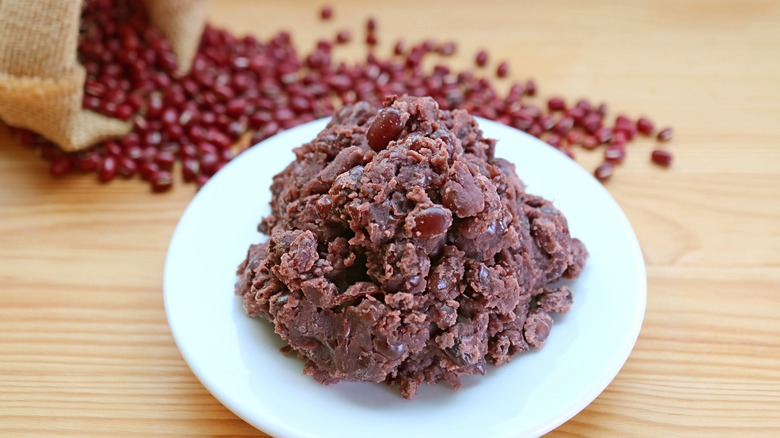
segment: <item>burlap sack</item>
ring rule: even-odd
[[[178,75],[183,75],[189,70],[199,45],[206,19],[207,7],[205,0],[145,0],[144,3],[151,22],[162,31],[171,44],[172,49],[179,61]]]
[[[83,87],[87,73],[77,62],[77,43],[82,0],[0,0],[0,116],[7,124],[33,130],[53,141],[66,151],[76,151],[108,138],[126,134],[131,128],[131,124],[107,117],[82,109]],[[206,0],[148,0],[147,5],[150,18],[168,37],[180,63],[180,73],[188,70],[198,45],[205,20]]]

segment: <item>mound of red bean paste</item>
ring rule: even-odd
[[[576,278],[581,272],[588,254],[583,244],[570,236],[566,218],[549,201],[526,192],[511,163],[494,156],[495,140],[483,138],[475,119],[463,110],[444,111],[432,98],[390,97],[379,110],[362,101],[342,108],[315,139],[295,149],[296,160],[273,178],[271,212],[257,227],[271,238],[265,243],[252,245],[238,271],[236,290],[249,317],[258,316],[272,322],[276,331],[305,362],[305,373],[326,384],[342,381],[384,382],[398,386],[402,397],[413,398],[421,384],[445,381],[457,390],[462,375],[485,374],[488,364],[505,365],[514,355],[544,346],[554,321],[550,314],[567,312],[572,304],[572,289],[559,280]]]

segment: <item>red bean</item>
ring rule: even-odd
[[[624,114],[620,114],[616,117],[615,121],[615,125],[616,127],[627,126],[634,126],[634,122]]]
[[[496,75],[500,78],[503,78],[507,76],[509,72],[509,64],[506,62],[501,62],[498,66],[496,71]]]
[[[567,135],[566,136],[566,140],[570,145],[579,144],[582,138],[583,134],[579,131],[569,131]]]
[[[156,163],[145,161],[137,162],[138,172],[144,180],[150,180],[153,174],[157,172],[159,168]]]
[[[92,96],[85,96],[82,102],[82,105],[84,109],[95,111],[100,110],[102,102],[100,98]]]
[[[398,40],[395,45],[393,51],[394,54],[398,56],[402,55],[405,51],[405,45],[402,40]]]
[[[99,167],[101,159],[98,153],[92,152],[80,156],[76,162],[76,166],[80,172],[86,173],[95,171]]]
[[[555,119],[550,115],[544,115],[539,118],[538,122],[544,131],[548,131],[551,130],[556,123]]]
[[[602,121],[601,116],[595,113],[591,113],[584,117],[582,122],[582,126],[585,130],[587,132],[591,134],[595,133],[602,125]]]
[[[651,135],[654,129],[654,123],[649,119],[645,117],[641,117],[637,120],[636,127],[638,132],[646,136]]]
[[[611,146],[612,145],[618,145],[623,146],[627,143],[628,139],[625,132],[623,131],[615,131],[610,141]]]
[[[153,192],[164,192],[170,190],[173,184],[173,181],[171,173],[167,171],[159,171],[152,174],[150,178],[151,185]]]
[[[156,154],[154,158],[154,162],[160,167],[160,169],[166,170],[170,170],[172,168],[176,158],[174,154],[169,152],[161,151]]]
[[[605,160],[609,162],[614,164],[618,164],[622,163],[625,159],[626,155],[624,146],[611,145],[606,148],[604,154]]]
[[[417,238],[424,239],[430,239],[436,237],[443,236],[447,231],[452,222],[452,213],[441,206],[435,205],[422,210],[414,216],[415,225],[412,229],[412,235]]]
[[[347,30],[342,30],[337,33],[336,38],[336,42],[339,44],[344,44],[348,43],[351,39],[351,33]]]
[[[231,101],[226,104],[226,114],[231,117],[235,118],[245,114],[248,108],[247,102],[242,99],[236,99]]]
[[[197,156],[198,154],[198,150],[194,145],[190,144],[184,144],[180,146],[180,152],[179,150],[180,155],[184,158],[192,158]]]
[[[167,140],[172,141],[180,141],[184,134],[183,128],[179,124],[174,124],[165,127],[164,136]]]
[[[585,99],[581,99],[576,102],[575,106],[578,108],[582,109],[585,113],[589,113],[593,111],[594,110],[593,106],[589,100]]]
[[[199,161],[193,158],[185,158],[182,162],[182,177],[185,182],[189,182],[193,181],[198,174],[200,170],[200,166]]]
[[[457,51],[457,47],[455,42],[448,41],[438,46],[436,51],[439,54],[446,57],[454,55]]]
[[[103,160],[100,166],[98,177],[101,182],[106,183],[114,179],[118,172],[118,168],[116,158],[113,156],[106,156]]]
[[[667,167],[671,166],[672,160],[672,154],[668,150],[660,149],[655,149],[651,154],[651,158],[652,162],[660,166]]]
[[[539,124],[535,123],[530,126],[530,127],[527,132],[531,135],[535,137],[540,137],[544,130]]]
[[[227,135],[220,131],[214,128],[212,128],[207,131],[206,140],[213,144],[219,148],[224,149],[230,147],[233,143],[231,139]]]
[[[586,149],[591,150],[597,148],[599,145],[599,141],[594,136],[590,135],[584,135],[581,141],[581,145]]]
[[[564,99],[559,97],[551,97],[547,102],[547,106],[550,111],[561,111],[565,109],[566,107]]]
[[[612,139],[613,131],[610,127],[601,127],[594,132],[594,136],[599,143],[603,144],[608,142]]]
[[[574,125],[574,121],[571,117],[565,116],[558,120],[558,121],[554,127],[554,131],[558,134],[564,136],[572,129]]]
[[[663,142],[667,142],[671,140],[673,136],[673,133],[672,128],[664,128],[659,131],[657,135],[657,140]]]
[[[200,165],[200,169],[203,174],[210,175],[214,174],[216,172],[219,161],[218,154],[208,153],[201,156],[199,161]]]
[[[251,129],[252,141],[259,141],[279,131],[334,112],[333,97],[344,103],[366,100],[379,105],[386,95],[431,95],[442,109],[462,108],[544,138],[572,157],[571,145],[581,144],[586,148],[596,148],[601,143],[609,144],[604,153],[607,161],[619,162],[618,151],[638,134],[649,135],[655,131],[652,123],[646,116],[634,121],[620,114],[610,126],[604,123],[607,107],[582,99],[568,109],[562,96],[549,100],[544,111],[522,99],[538,94],[535,81],[512,85],[506,97],[499,96],[490,78],[478,78],[470,71],[455,71],[443,64],[428,70],[423,58],[430,52],[449,57],[457,51],[455,43],[428,39],[408,50],[399,40],[392,51],[405,59],[383,59],[371,51],[361,63],[350,65],[331,61],[333,43],[344,44],[352,38],[345,28],[330,41],[322,39],[310,53],[297,56],[289,33],[283,32],[263,43],[252,37],[237,38],[225,31],[207,25],[189,75],[173,80],[177,61],[163,34],[149,23],[142,8],[126,1],[85,0],[81,23],[86,30],[79,39],[79,60],[87,72],[83,107],[114,117],[133,121],[133,131],[123,139],[99,145],[96,150],[116,160],[123,175],[130,173],[122,163],[134,162],[141,177],[151,181],[161,167],[170,168],[178,157],[189,162],[188,171],[182,162],[182,178],[201,184],[233,156],[230,146]],[[84,154],[63,154],[50,147],[40,149],[42,156],[73,166],[89,172],[96,159]],[[377,43],[376,19],[366,20],[366,42],[373,47]],[[481,49],[474,61],[479,68],[487,66],[489,59],[487,50]],[[495,71],[498,77],[508,76],[509,64],[500,62]],[[318,12],[323,19],[332,18],[333,8],[324,5]],[[659,141],[671,140],[671,130],[657,136]],[[198,149],[193,144],[209,144]],[[199,160],[206,160],[205,171]]]
[[[125,178],[129,178],[135,175],[137,171],[138,167],[135,161],[131,158],[127,156],[123,156],[118,158],[118,173]]]
[[[487,51],[483,49],[478,52],[476,56],[475,61],[476,65],[480,67],[484,67],[487,64],[488,60],[488,55]]]
[[[109,141],[104,144],[104,147],[106,151],[109,155],[115,156],[119,156],[123,154],[123,149],[119,144],[114,141]]]
[[[572,118],[576,125],[579,125],[585,116],[586,115],[586,111],[579,107],[574,107],[566,110],[566,114]]]
[[[635,122],[634,122],[625,115],[619,115],[616,119],[615,124],[614,131],[623,133],[628,141],[632,140],[636,136],[637,130]]]
[[[132,106],[126,103],[118,106],[117,107],[115,112],[115,116],[121,120],[126,121],[130,119],[134,115],[134,110]]]
[[[388,145],[390,141],[394,140],[400,135],[404,128],[404,124],[401,119],[400,112],[394,108],[385,108],[379,112],[372,123],[367,130],[366,137],[369,146],[377,152],[382,150]]]
[[[600,181],[604,182],[611,178],[614,173],[614,168],[612,164],[607,161],[596,168],[594,172],[594,176]]]
[[[161,116],[161,120],[164,124],[169,125],[175,125],[178,121],[178,114],[175,108],[169,107],[164,109]]]
[[[143,143],[148,146],[156,146],[160,144],[162,140],[162,136],[160,132],[156,130],[147,132],[143,139]]]
[[[196,185],[200,188],[206,184],[209,178],[208,176],[204,175],[201,174],[196,177],[195,180]]]
[[[72,166],[69,158],[65,156],[62,156],[54,160],[53,160],[49,166],[49,172],[52,177],[56,178],[60,178],[64,176],[70,172]]]
[[[536,84],[534,80],[528,80],[525,86],[525,94],[528,96],[535,96],[537,92],[537,88]]]
[[[560,136],[556,134],[552,134],[547,137],[546,142],[550,145],[558,149],[561,145],[562,140]]]

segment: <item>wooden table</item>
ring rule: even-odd
[[[649,279],[647,314],[637,345],[620,374],[596,401],[551,436],[694,436],[735,435],[780,436],[780,121],[780,3],[771,0],[727,1],[592,1],[508,2],[493,0],[430,3],[405,0],[374,4],[352,0],[334,3],[335,19],[326,23],[318,20],[319,1],[234,1],[212,1],[210,15],[214,24],[266,38],[281,28],[290,29],[302,49],[346,26],[361,39],[366,16],[379,18],[380,49],[387,52],[398,35],[409,41],[432,37],[459,41],[460,52],[453,64],[467,66],[479,47],[489,47],[493,61],[508,59],[514,79],[537,78],[543,98],[557,93],[569,99],[588,96],[635,117],[643,113],[675,128],[673,168],[666,170],[649,164],[650,140],[630,146],[629,159],[607,185],[632,222],[645,254]],[[264,436],[226,409],[200,385],[180,356],[166,324],[161,286],[166,248],[178,219],[196,190],[180,183],[170,194],[154,195],[138,179],[99,185],[92,174],[52,181],[43,163],[0,128],[0,436]],[[351,60],[364,53],[361,43],[337,51]],[[579,160],[591,168],[597,158],[580,152]]]

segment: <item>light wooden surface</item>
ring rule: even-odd
[[[387,51],[395,37],[455,39],[460,45],[459,64],[468,65],[478,47],[489,47],[493,59],[509,59],[514,78],[536,77],[543,97],[557,92],[570,99],[588,95],[632,116],[645,114],[676,128],[674,168],[666,171],[648,164],[649,141],[631,146],[628,161],[607,185],[632,222],[645,254],[649,279],[647,314],[636,348],[617,378],[596,401],[551,436],[780,436],[780,85],[780,3],[772,0],[730,1],[585,1],[514,2],[491,0],[436,3],[406,0],[387,2],[334,1],[335,20],[323,23],[317,19],[320,2],[304,1],[212,1],[210,16],[215,24],[266,38],[280,28],[290,29],[302,49],[346,26],[360,39],[366,16],[378,17],[381,49]],[[54,181],[47,176],[44,164],[9,137],[0,124],[0,436],[264,436],[227,410],[200,385],[177,352],[166,322],[161,286],[166,247],[179,217],[195,192],[192,185],[180,185],[171,193],[153,196],[137,179],[100,186],[91,174]],[[363,51],[359,43],[338,52],[352,59]],[[584,156],[579,159],[591,166],[595,158]]]

